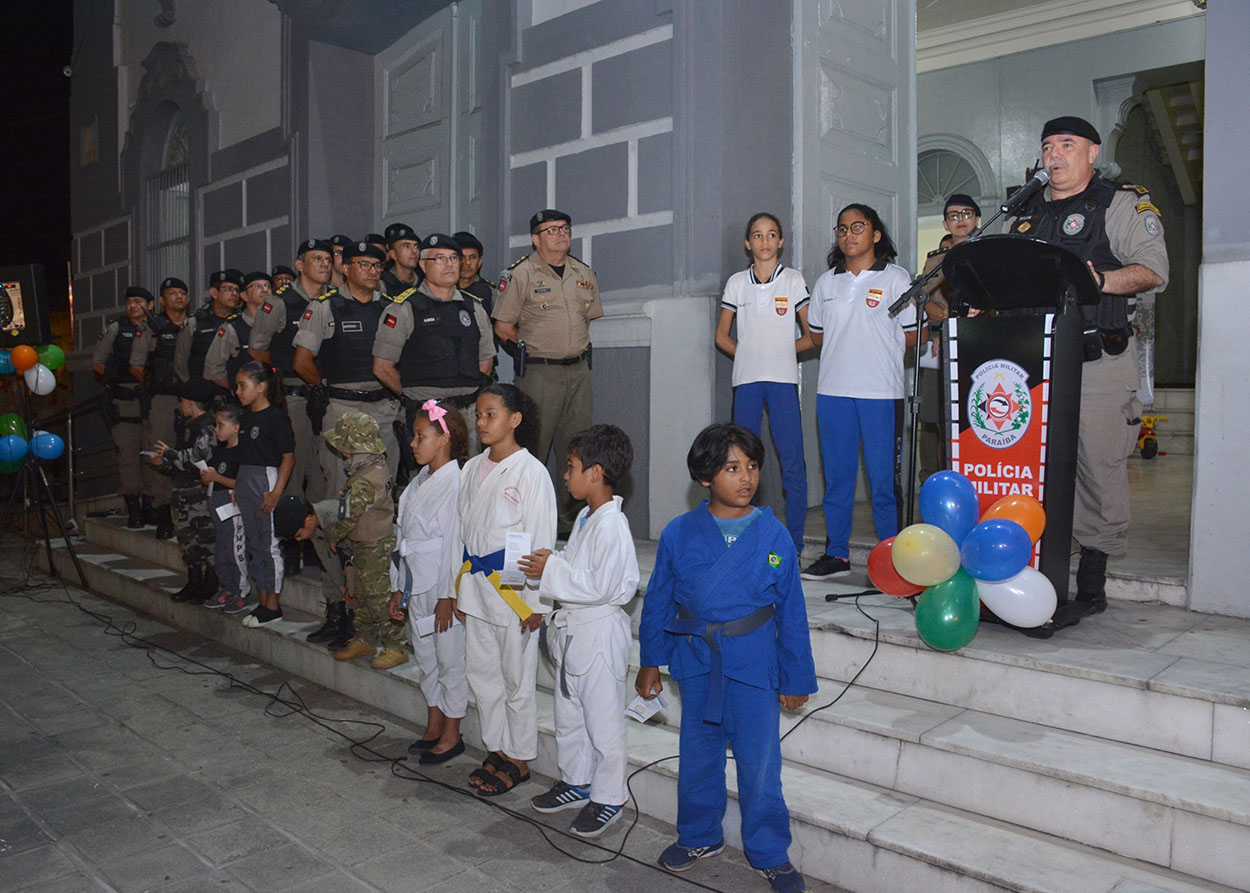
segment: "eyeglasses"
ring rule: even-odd
[[[567,235],[571,234],[571,225],[565,224],[559,224],[537,231],[537,235]]]
[[[835,231],[836,236],[841,237],[845,236],[849,232],[857,235],[862,233],[871,226],[867,221],[856,221],[848,225],[840,224],[835,227]]]
[[[422,261],[441,265],[450,266],[460,263],[461,257],[455,254],[443,254],[445,255],[429,256],[421,258]]]
[[[976,216],[976,212],[972,209],[964,209],[960,210],[954,210],[946,212],[944,216],[947,221],[954,221],[971,219]]]
[[[362,270],[367,271],[380,271],[382,268],[382,263],[377,261],[367,261],[353,260],[353,265]]]

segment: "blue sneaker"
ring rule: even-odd
[[[688,847],[678,843],[669,846],[659,857],[658,863],[666,869],[675,872],[679,872],[687,870],[699,860],[716,856],[722,853],[724,849],[724,839],[712,845],[697,847]]]
[[[590,801],[583,808],[572,824],[570,831],[584,838],[592,838],[597,837],[622,816],[622,806],[603,804]]]
[[[772,889],[778,893],[800,893],[806,889],[804,876],[788,861],[774,868],[758,870],[760,875],[769,881]]]
[[[589,802],[589,786],[573,786],[558,780],[546,793],[531,798],[531,807],[538,812],[548,814],[574,808],[581,808]]]

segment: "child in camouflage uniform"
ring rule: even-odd
[[[173,601],[201,603],[216,593],[218,584],[213,562],[215,535],[208,505],[206,486],[202,483],[196,461],[208,462],[218,442],[214,432],[213,400],[221,394],[220,389],[199,378],[179,386],[179,408],[183,421],[176,448],[158,440],[152,447],[158,455],[151,457],[151,465],[171,471],[172,504],[177,539],[182,551],[182,559],[187,568],[188,580],[186,586],[171,595]]]
[[[376,654],[375,641],[380,643],[383,649],[372,661],[373,668],[386,669],[408,662],[404,625],[389,616],[390,581],[389,574],[391,554],[396,542],[393,526],[394,506],[385,449],[376,421],[365,413],[349,412],[339,418],[333,429],[322,434],[327,444],[344,458],[347,480],[340,494],[338,518],[325,532],[331,546],[340,551],[348,549],[356,574],[348,574],[348,605],[355,601],[355,637],[335,653],[336,660],[345,661]]]

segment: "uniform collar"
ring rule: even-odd
[[[883,257],[878,257],[873,265],[863,272],[874,271],[884,271],[890,261]],[[835,274],[848,272],[844,261],[840,261],[833,269]]]
[[[771,276],[763,283],[757,278],[754,272],[753,264],[747,268],[751,284],[764,284],[774,282],[779,276],[784,268],[784,264],[778,263]]]

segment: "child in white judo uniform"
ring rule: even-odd
[[[463,624],[455,621],[448,572],[448,538],[455,535],[461,467],[468,457],[468,429],[460,413],[427,399],[415,417],[411,450],[421,470],[399,497],[395,553],[392,557],[390,615],[401,622],[406,608],[411,643],[420,671],[420,687],[428,708],[425,734],[408,748],[422,765],[441,764],[463,754],[465,747],[460,735],[460,724],[467,711],[468,690],[465,667],[465,634]],[[420,628],[433,617],[432,630]]]
[[[629,525],[615,490],[632,464],[632,446],[626,433],[616,426],[598,424],[571,438],[565,480],[571,497],[588,502],[574,522],[566,548],[558,553],[543,549],[522,559],[519,566],[531,577],[541,578],[540,597],[560,604],[548,620],[552,655],[559,674],[554,709],[560,779],[549,791],[531,799],[532,808],[544,814],[581,807],[570,829],[581,837],[597,837],[620,817],[626,800],[627,748],[624,683],[628,668],[631,634],[630,620],[624,608],[637,593],[640,573]]]
[[[532,400],[512,384],[493,384],[476,399],[477,433],[485,451],[469,460],[461,471],[459,494],[459,535],[452,540],[452,588],[465,625],[467,679],[476,699],[483,743],[489,754],[482,767],[470,774],[469,781],[484,796],[496,796],[529,779],[528,762],[537,756],[536,676],[539,630],[545,608],[539,603],[537,581],[511,586],[501,580],[508,534],[529,535],[529,552],[553,546],[556,529],[556,502],[553,484],[545,466],[526,449],[537,440],[538,427],[537,409]]]

